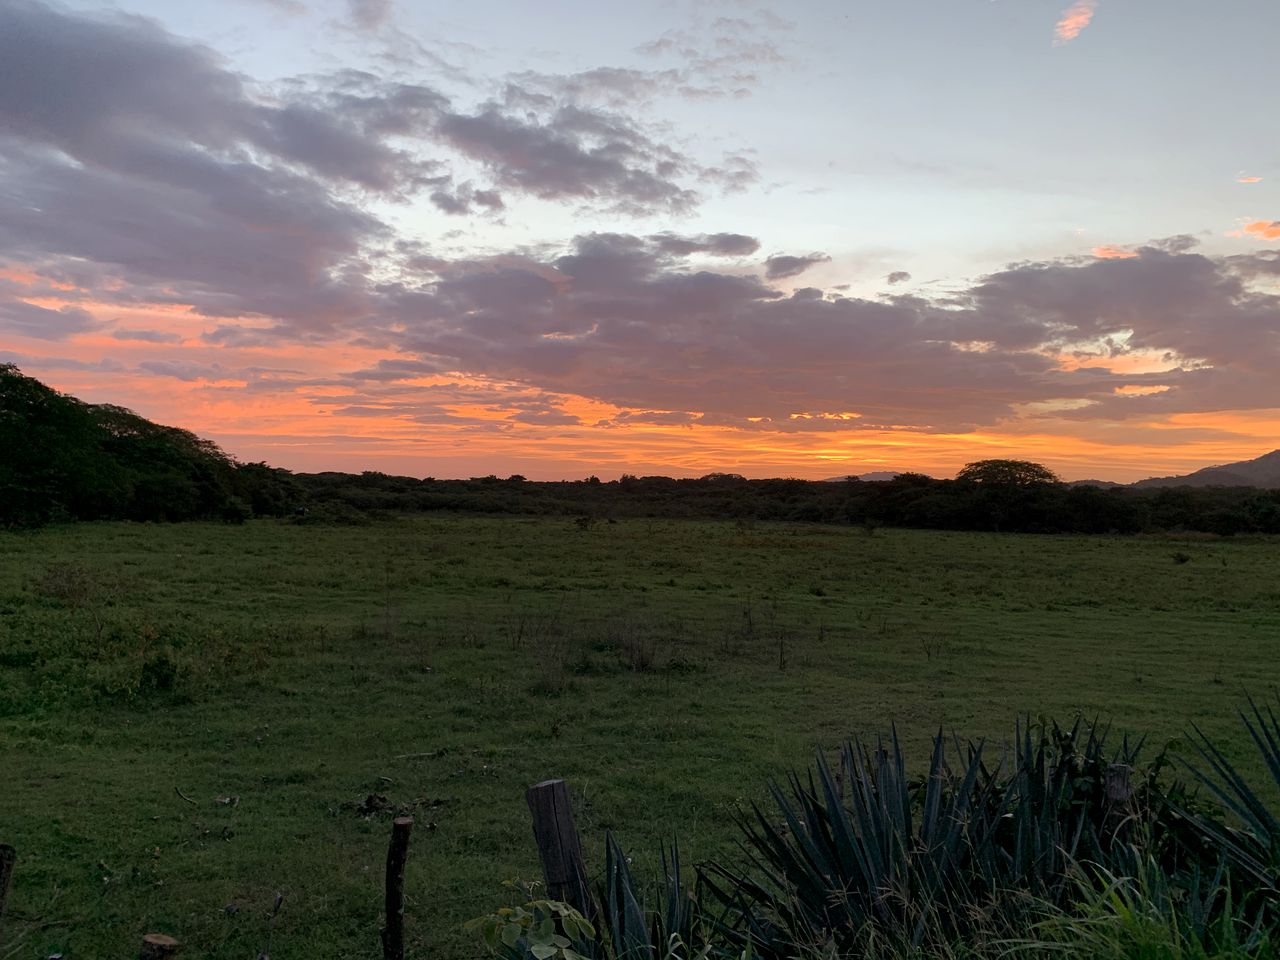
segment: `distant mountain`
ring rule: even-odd
[[[1132,486],[1139,489],[1165,487],[1189,486],[1196,487],[1251,487],[1273,489],[1280,488],[1280,450],[1276,450],[1255,459],[1223,465],[1207,467],[1187,475],[1179,476],[1151,478],[1136,482]]]
[[[1068,481],[1067,486],[1071,487],[1092,486],[1106,489],[1122,487],[1127,485],[1118,482],[1112,481],[1092,479],[1083,479],[1085,480]]]
[[[1185,486],[1200,487],[1251,487],[1263,489],[1280,489],[1280,450],[1276,450],[1255,459],[1234,463],[1207,467],[1186,475],[1148,478],[1131,484],[1125,484],[1107,480],[1085,479],[1067,482],[1069,487],[1093,486],[1105,489],[1127,487],[1138,489]],[[865,482],[879,482],[891,480],[901,475],[902,471],[878,471],[861,474],[826,478],[828,483],[855,479]]]

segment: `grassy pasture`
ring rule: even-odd
[[[433,517],[359,527],[88,524],[0,536],[0,838],[20,849],[6,957],[128,956],[145,930],[174,932],[196,956],[246,958],[269,946],[274,960],[375,954],[388,820],[398,808],[417,816],[408,877],[408,930],[414,955],[459,960],[481,953],[456,927],[502,901],[501,880],[538,874],[522,791],[534,781],[560,775],[574,785],[590,867],[597,865],[603,831],[611,827],[643,865],[675,833],[688,860],[733,852],[732,809],[762,794],[767,777],[807,763],[814,747],[896,726],[913,745],[942,724],[965,735],[1005,739],[1017,714],[1100,714],[1162,743],[1194,721],[1249,763],[1233,714],[1243,689],[1264,690],[1280,673],[1280,549],[1275,541],[1040,537],[721,522],[628,521],[581,528],[571,520]],[[267,918],[276,890],[286,898],[272,931]]]

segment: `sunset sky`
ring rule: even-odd
[[[949,476],[966,461],[995,456],[1040,460],[1066,477],[1129,480],[1255,457],[1280,446],[1280,64],[1277,0],[793,0],[658,0],[624,3],[577,0],[120,0],[113,3],[0,0],[0,360],[86,401],[117,403],[216,440],[234,457],[302,470],[376,470],[437,478],[520,473],[534,479],[635,474],[825,477],[898,468]]]

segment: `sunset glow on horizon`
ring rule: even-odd
[[[1035,459],[1069,479],[1133,480],[1256,457],[1280,446],[1280,145],[1263,123],[1280,68],[1269,51],[1280,9],[1266,0],[1242,0],[1238,19],[1155,3],[935,0],[927,23],[894,4],[720,0],[637,9],[565,1],[536,14],[517,0],[460,8],[384,0],[70,2],[0,0],[0,304],[0,360],[88,402],[118,404],[217,441],[233,457],[300,470],[373,470],[435,478],[521,474],[533,479],[734,473],[815,479],[893,469],[944,476],[987,456]]]

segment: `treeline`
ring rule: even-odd
[[[1057,533],[1129,533],[1182,530],[1219,534],[1280,533],[1280,491],[1245,488],[1102,488],[1060,484],[1038,465],[1011,461],[984,461],[965,469],[955,481],[908,473],[884,482],[822,482],[787,479],[753,480],[722,472],[695,479],[625,476],[616,481],[531,482],[519,476],[445,480],[390,476],[378,472],[295,474],[260,463],[237,463],[214,444],[182,429],[159,425],[117,406],[88,404],[50,389],[8,365],[0,365],[0,525],[14,527],[69,520],[122,519],[144,521],[215,519],[237,522],[254,517],[287,518],[294,522],[364,522],[368,519],[417,512],[453,512],[565,516],[586,525],[617,518],[717,518],[819,522],[962,530]]]
[[[92,405],[58,393],[9,364],[0,365],[0,525],[28,526],[64,520],[124,519],[146,521],[174,521],[192,519],[247,519],[253,510],[243,496],[241,469],[214,444],[185,430],[159,425],[123,408],[111,405]]]
[[[1162,488],[1151,490],[1068,485],[1059,483],[1006,484],[967,480],[939,480],[913,473],[878,482],[843,481],[827,482],[787,479],[749,480],[734,475],[714,474],[701,478],[625,477],[617,481],[530,482],[519,477],[460,480],[413,479],[369,472],[357,476],[332,473],[290,476],[303,492],[312,518],[345,521],[404,512],[449,511],[495,514],[557,515],[581,519],[584,526],[600,520],[631,518],[718,518],[817,522],[941,529],[1053,533],[1131,533],[1182,530],[1228,535],[1243,533],[1280,533],[1280,491],[1245,488]]]

